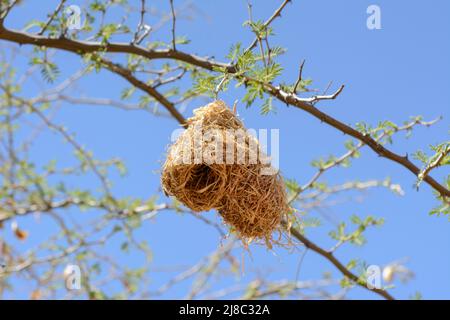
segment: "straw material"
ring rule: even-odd
[[[225,222],[229,225],[243,238],[251,240],[253,238],[266,240],[266,242],[270,242],[272,238],[272,232],[278,228],[283,215],[287,214],[289,208],[287,204],[284,184],[280,175],[261,175],[259,172],[260,169],[258,165],[250,166],[244,166],[234,165],[228,181],[229,181],[228,192],[222,199],[222,205],[219,211]]]
[[[163,167],[162,178],[163,190],[169,195],[174,196],[181,202],[195,212],[217,209],[223,220],[234,231],[247,243],[253,239],[264,239],[267,245],[271,246],[272,232],[279,228],[282,217],[287,214],[289,208],[282,178],[279,173],[268,175],[261,174],[263,169],[268,167],[266,156],[260,153],[258,141],[251,135],[247,133],[243,124],[227,106],[221,101],[215,101],[194,111],[194,116],[187,120],[188,127],[168,150],[168,155]],[[212,139],[206,139],[207,132],[215,132]],[[199,139],[199,133],[206,135]],[[221,144],[217,141],[226,143]]]

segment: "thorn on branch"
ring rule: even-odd
[[[343,85],[341,85],[333,94],[329,95],[321,95],[315,96],[311,98],[305,99],[300,99],[306,102],[313,103],[323,100],[331,100],[336,99],[343,90],[345,86]]]

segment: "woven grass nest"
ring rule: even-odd
[[[260,153],[258,141],[247,132],[243,124],[223,101],[215,101],[205,106],[194,110],[194,116],[187,120],[188,127],[169,148],[167,157],[162,170],[162,187],[166,194],[176,197],[179,201],[195,212],[206,211],[216,208],[223,220],[240,238],[248,243],[254,239],[263,239],[269,247],[273,240],[272,233],[279,229],[281,220],[287,213],[289,209],[282,176],[276,171],[272,174],[262,174],[262,170],[270,168],[270,164],[264,159],[265,155]]]

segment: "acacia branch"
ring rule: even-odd
[[[66,1],[67,0],[61,0],[57,7],[54,11],[53,14],[50,15],[49,18],[41,30],[38,34],[41,35],[43,35],[55,18],[59,13],[63,7]]]
[[[310,98],[302,98],[301,97],[302,101],[307,102],[313,104],[316,102],[323,100],[332,100],[336,99],[339,94],[341,93],[344,88],[344,85],[341,85],[333,94],[329,95],[317,95]]]
[[[64,50],[79,54],[90,53],[101,51],[116,53],[125,53],[138,55],[150,59],[170,59],[180,61],[212,71],[219,67],[232,74],[237,71],[235,66],[202,58],[172,49],[160,50],[150,50],[143,47],[125,43],[106,43],[81,41],[64,38],[50,38],[6,29],[0,23],[0,39],[22,44],[28,44]],[[420,169],[413,164],[408,158],[399,155],[387,149],[369,135],[360,132],[317,109],[312,103],[324,99],[334,99],[340,92],[342,88],[332,95],[323,97],[313,97],[308,100],[300,98],[294,93],[285,92],[279,87],[264,83],[263,87],[266,93],[289,105],[297,107],[342,132],[351,136],[368,145],[377,154],[401,165],[413,172],[416,176],[420,174]],[[181,124],[185,124],[185,119],[176,109],[172,103],[156,90],[135,77],[130,70],[102,58],[102,63],[111,71],[119,75],[135,86],[146,92],[153,97],[166,108]],[[357,276],[352,273],[329,252],[321,248],[302,235],[297,229],[291,227],[291,234],[309,248],[324,257],[337,267],[339,271],[353,281],[363,286]],[[450,197],[450,191],[426,174],[424,180],[444,197]],[[282,5],[266,23],[268,24],[279,15],[282,9],[289,1],[284,1]],[[387,299],[393,299],[386,291],[379,289],[371,289]],[[255,46],[251,45],[250,50]]]
[[[125,68],[120,65],[100,57],[97,57],[98,61],[102,63],[107,69],[119,75],[132,84],[142,90],[146,92],[166,107],[175,119],[184,126],[186,122],[185,118],[179,113],[171,102],[166,99],[163,95],[134,76],[131,71]],[[294,228],[290,228],[290,233],[307,247],[318,253],[327,259],[334,265],[346,276],[351,280],[357,282],[358,278],[353,274],[333,256],[302,235]],[[366,288],[379,294],[388,299],[393,299],[388,293],[380,289],[370,289],[366,287]]]
[[[442,162],[450,152],[450,145],[447,145],[443,151],[439,153],[435,160],[434,160],[426,166],[424,170],[418,175],[418,178],[422,180],[425,179],[432,170],[440,166]]]
[[[175,34],[176,22],[176,17],[174,7],[173,0],[169,0],[170,2],[171,11],[172,17],[172,47],[175,52],[176,50],[176,38]]]
[[[82,146],[67,132],[65,128],[59,125],[55,124],[38,109],[31,102],[21,98],[13,95],[10,89],[2,84],[0,84],[0,88],[4,91],[6,95],[12,99],[16,100],[22,105],[27,107],[42,120],[45,125],[49,128],[57,132],[63,136],[65,140],[73,146],[77,152],[79,152],[85,159],[90,168],[99,179],[107,196],[113,199],[112,193],[108,182],[106,178],[102,172],[98,168],[94,160],[90,154],[86,152]],[[42,191],[39,193],[43,194],[45,192]]]
[[[147,33],[150,29],[149,27],[145,28],[144,18],[145,16],[146,11],[145,4],[145,0],[141,0],[141,4],[140,19],[138,26],[135,32],[133,40],[133,44],[139,44],[142,39],[147,35]],[[145,30],[144,33],[145,36],[139,36],[139,32],[142,30]]]
[[[300,84],[302,80],[302,76],[304,64],[305,64],[305,60],[303,60],[300,65],[299,69],[299,73],[298,78],[294,86],[293,91],[295,94],[297,91],[297,89]]]
[[[266,28],[278,17],[281,17],[281,13],[284,8],[288,3],[292,1],[293,0],[284,0],[283,2],[278,9],[275,10],[275,11],[270,18],[265,21],[263,26]],[[251,44],[247,48],[244,52],[248,52],[254,48],[257,44],[259,40],[259,37],[255,37],[255,38]]]
[[[3,21],[12,9],[14,6],[18,4],[20,0],[15,0],[8,4],[6,4],[3,0],[0,4],[0,24],[4,23],[3,22]]]
[[[124,110],[143,110],[148,112],[156,116],[168,117],[173,118],[170,114],[157,111],[158,110],[150,110],[150,108],[144,107],[138,104],[128,104],[121,101],[117,101],[112,99],[104,98],[95,98],[82,96],[80,97],[71,96],[61,93],[52,94],[44,96],[40,96],[32,100],[32,102],[37,103],[46,103],[60,101],[64,101],[71,104],[80,105],[84,104],[89,105],[104,106],[113,107]]]
[[[263,86],[264,91],[282,102],[300,109],[308,113],[323,122],[324,122],[342,132],[357,139],[365,144],[380,156],[388,159],[401,165],[409,170],[416,176],[420,175],[421,170],[409,160],[408,156],[401,156],[391,151],[378,142],[368,134],[360,132],[323,112],[315,107],[312,103],[306,101],[295,94],[284,91],[278,86],[274,86],[267,83],[263,83],[247,77],[243,76],[246,82],[256,82]],[[450,197],[450,190],[449,190],[430,176],[428,175],[424,177],[424,181],[437,191],[444,198]]]
[[[119,64],[112,62],[103,58],[98,58],[103,65],[109,70],[117,74],[123,78],[136,87],[147,93],[164,106],[175,119],[184,127],[186,124],[186,120],[176,108],[174,104],[168,100],[165,96],[160,93],[154,88],[148,85],[144,82],[136,78],[129,69],[123,67]]]
[[[353,282],[366,289],[374,292],[388,300],[394,300],[394,298],[386,291],[380,288],[374,288],[370,289],[367,285],[368,284],[353,273],[347,268],[334,256],[332,252],[329,252],[318,246],[307,238],[299,231],[295,227],[290,227],[290,231],[292,235],[300,241],[309,249],[317,253],[326,259],[334,265],[342,274],[348,278]]]
[[[56,38],[52,38],[10,29],[6,29],[0,20],[0,39],[20,44],[27,44],[37,46],[42,46],[62,50],[79,54],[92,53],[100,51],[114,53],[124,53],[137,55],[150,60],[161,59],[167,59],[180,61],[212,71],[217,68],[225,68],[228,72],[233,73],[237,70],[231,65],[211,60],[177,50],[169,49],[154,50],[148,49],[142,46],[128,43],[117,42],[109,43],[103,43],[95,41],[86,41],[69,39],[63,36]]]
[[[298,232],[299,231],[292,227],[290,229],[291,234],[308,248],[309,248],[323,256],[339,269],[341,272],[351,280],[367,289],[376,293],[384,297],[391,300],[395,299],[382,289],[370,289],[366,286],[361,284],[361,282],[356,275],[355,275],[335,258],[332,254],[321,248]],[[162,100],[156,99],[164,105],[169,104],[174,108],[174,106],[162,95],[151,87],[134,77],[131,71],[117,64],[111,62],[100,57],[102,63],[110,70],[118,74],[140,89],[147,92],[154,97],[154,93]],[[179,116],[173,116],[185,127],[186,121],[182,115],[175,109]]]
[[[63,37],[59,38],[49,38],[37,35],[7,29],[0,23],[0,39],[22,44],[28,44],[53,48],[80,54],[96,52],[100,50],[105,52],[134,54],[149,59],[170,59],[180,61],[212,71],[218,68],[224,68],[228,73],[233,74],[237,72],[236,67],[225,63],[210,60],[176,50],[171,49],[159,50],[149,50],[141,46],[138,46],[127,43],[109,43],[103,44],[99,42],[90,42],[68,39]],[[338,130],[355,138],[363,142],[379,155],[397,163],[408,169],[416,176],[421,172],[419,168],[410,161],[407,156],[401,156],[387,149],[368,135],[362,133],[319,110],[310,101],[306,101],[295,94],[286,92],[281,89],[270,84],[262,83],[265,92],[275,97],[288,105],[294,106],[308,113]],[[130,71],[114,64],[110,64],[110,70],[120,75],[134,85],[147,92],[167,108],[172,115],[181,123],[184,123],[184,119],[168,100],[158,92],[141,81],[133,77]],[[424,181],[437,191],[444,197],[450,197],[450,191],[430,176],[426,175]],[[267,21],[272,21],[278,15],[274,15],[273,18]],[[247,81],[254,81],[254,80],[247,78]]]

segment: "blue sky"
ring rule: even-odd
[[[432,128],[418,128],[408,140],[402,133],[396,136],[391,149],[401,154],[427,149],[429,145],[448,140],[450,108],[450,41],[450,2],[444,0],[426,1],[355,1],[309,0],[293,2],[273,24],[275,35],[271,42],[288,49],[280,59],[285,69],[280,81],[294,82],[297,76],[299,61],[306,59],[304,76],[313,79],[313,87],[324,88],[330,80],[336,85],[345,84],[345,91],[334,101],[319,103],[319,108],[345,123],[352,124],[362,121],[372,124],[388,119],[400,123],[417,114],[431,120],[441,115],[445,118]],[[362,202],[346,201],[326,211],[335,220],[346,220],[353,214],[385,217],[385,225],[367,232],[368,243],[362,247],[344,245],[336,255],[344,261],[357,257],[371,264],[383,265],[398,259],[409,258],[407,265],[415,272],[415,278],[405,285],[400,283],[391,292],[397,298],[407,298],[419,290],[425,298],[450,299],[450,224],[447,218],[430,216],[428,212],[436,203],[430,188],[422,183],[419,192],[411,188],[416,178],[403,167],[379,157],[368,149],[364,149],[361,156],[347,169],[339,168],[326,173],[323,179],[332,185],[355,179],[362,181],[390,177],[393,182],[401,184],[406,194],[400,197],[384,189],[371,189]],[[63,105],[55,118],[77,135],[77,139],[100,158],[122,157],[130,172],[125,178],[115,181],[114,191],[119,195],[149,196],[159,189],[159,170],[172,131],[179,126],[174,120],[154,117],[146,113],[121,111],[112,108],[78,105]],[[331,154],[341,155],[346,151],[342,144],[349,138],[298,109],[290,108],[276,102],[277,113],[262,117],[256,105],[248,110],[240,105],[239,113],[248,128],[280,128],[280,167],[284,176],[305,183],[316,173],[309,163],[314,159]],[[185,35],[192,41],[182,50],[223,60],[231,45],[237,42],[250,43],[253,35],[241,25],[247,18],[246,1],[202,1],[194,2],[200,11],[193,20],[179,20],[177,25],[178,35]],[[154,266],[191,265],[215,249],[220,242],[216,232],[191,217],[164,212],[153,221],[144,223],[138,232],[140,239],[147,241],[154,252]],[[268,276],[272,279],[294,279],[300,255],[278,247],[274,254],[258,246],[251,246],[252,257],[245,255],[245,268],[266,267],[274,271]],[[79,83],[84,93],[92,96],[118,98],[123,88],[128,86],[124,81],[106,71],[88,76]],[[72,156],[63,154],[66,148],[53,133],[43,133],[32,149],[31,158],[38,163],[44,163],[54,156],[64,163],[73,161]],[[52,5],[35,2],[10,13],[7,26],[19,28],[32,18],[41,18]],[[318,278],[326,271],[339,275],[331,264],[312,252],[308,252],[302,265],[300,280]],[[55,55],[62,72],[61,79],[79,69],[81,65],[76,55],[60,52]],[[366,9],[372,3],[381,7],[382,30],[368,30],[366,26]],[[254,1],[253,17],[263,20],[271,14],[280,1]],[[326,224],[314,230],[308,230],[308,235],[319,244],[329,248],[333,243],[327,235],[332,225]],[[34,232],[26,246],[33,246],[53,229],[44,223],[38,231],[31,220],[23,220]],[[233,89],[219,96],[230,104],[243,96],[242,90]],[[187,104],[184,114],[189,117],[192,110],[208,101],[199,98]],[[155,289],[172,275],[154,273],[151,277]],[[349,296],[355,298],[377,298],[377,296],[357,288]],[[127,256],[118,261],[139,266],[141,257]],[[174,297],[183,297],[188,283],[173,289]],[[25,96],[35,94],[39,88],[31,85],[22,91]],[[26,68],[27,59],[18,57],[16,64],[19,70]],[[432,173],[441,180],[449,169],[442,168]],[[170,33],[162,31],[155,38],[167,38]],[[215,211],[204,214],[217,220]],[[241,279],[228,282],[249,280],[244,273]],[[161,1],[161,8],[167,9],[166,1]]]

